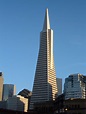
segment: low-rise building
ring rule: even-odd
[[[86,114],[86,99],[67,99],[69,100],[65,100],[64,111],[65,109],[66,114]]]
[[[14,110],[27,112],[28,108],[28,99],[23,97],[19,95],[15,96],[17,95],[10,97],[9,97],[7,101],[7,109]]]
[[[29,111],[30,101],[32,94],[32,92],[27,89],[24,89],[22,90],[17,94],[22,96],[23,96],[23,97],[28,99],[28,109]]]
[[[0,101],[0,109],[7,109],[7,101]]]
[[[34,104],[34,109],[37,113],[38,111],[38,114],[53,114],[54,110],[54,101],[52,100],[53,101],[48,101],[42,102],[38,103],[40,102]]]

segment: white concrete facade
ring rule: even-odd
[[[30,105],[30,109],[34,108],[33,107],[33,104],[37,102],[42,102],[51,100],[55,100],[55,98],[57,94],[57,89],[56,76],[54,64],[53,48],[53,31],[54,30],[50,29],[49,17],[48,13],[48,9],[47,8],[45,15],[45,17],[43,29],[41,33],[40,34],[40,46],[39,51],[37,64],[36,69],[34,82],[33,87],[32,95]]]

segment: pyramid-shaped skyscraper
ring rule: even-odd
[[[53,31],[54,30],[50,29],[50,24],[49,20],[48,9],[46,9],[45,15],[44,26],[43,24],[43,29],[40,34],[40,45],[38,57],[36,69],[34,82],[32,94],[30,105],[30,109],[33,109],[33,104],[37,102],[42,102],[47,101],[54,100],[56,96],[58,91],[57,90],[56,76],[54,63],[53,50]]]

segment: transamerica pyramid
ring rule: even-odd
[[[46,101],[55,100],[55,98],[57,94],[58,91],[57,90],[56,76],[54,63],[53,50],[53,31],[54,30],[50,29],[50,24],[49,20],[48,9],[46,9],[45,15],[44,26],[43,24],[43,29],[40,34],[40,44],[38,57],[36,69],[34,81],[33,87],[31,100],[30,105],[30,109],[33,109],[34,107],[34,103],[38,102],[42,102]]]

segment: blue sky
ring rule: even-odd
[[[54,31],[54,55],[56,72],[56,76],[63,79],[63,83],[64,83],[64,79],[70,74],[76,73],[80,73],[86,75],[86,0],[35,0],[0,0],[0,71],[2,71],[4,76],[4,83],[14,84],[16,85],[17,93],[24,88],[26,88],[30,90],[32,90],[37,60],[39,48],[40,33],[42,29],[44,20],[45,13],[45,9],[48,8],[49,12],[50,22],[51,27]]]

